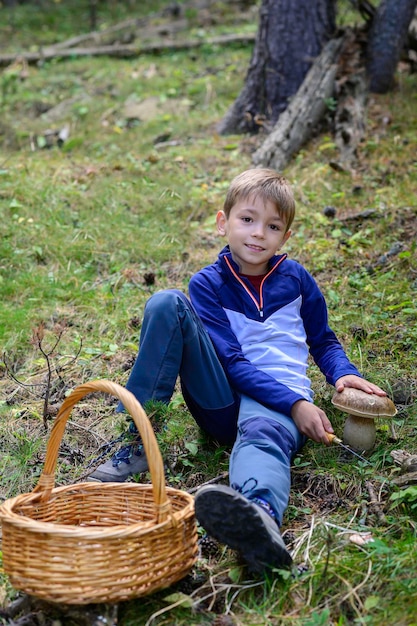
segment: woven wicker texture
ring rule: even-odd
[[[186,492],[166,486],[162,459],[153,430],[142,407],[132,394],[118,384],[105,380],[99,380],[81,385],[65,400],[54,423],[48,442],[44,468],[38,483],[33,491],[5,501],[0,508],[0,515],[3,531],[3,566],[14,588],[47,600],[70,604],[82,604],[104,602],[117,602],[145,595],[168,586],[185,576],[197,559],[197,539],[193,497]],[[106,392],[120,399],[132,417],[141,435],[148,461],[152,484],[86,482],[67,486],[55,487],[55,471],[59,448],[67,421],[75,404],[87,394],[99,391]]]

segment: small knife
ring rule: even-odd
[[[326,433],[327,437],[330,442],[330,443],[335,444],[341,447],[345,450],[349,452],[354,455],[362,461],[371,465],[373,464],[367,459],[360,455],[348,446],[342,442],[342,440],[333,434],[329,433]]]

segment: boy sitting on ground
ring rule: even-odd
[[[185,402],[198,425],[221,444],[233,444],[229,467],[230,485],[205,485],[196,492],[195,503],[197,520],[210,535],[241,553],[252,570],[261,572],[269,568],[290,566],[291,558],[279,531],[289,499],[291,461],[308,437],[329,446],[328,434],[334,431],[324,411],[315,405],[307,369],[309,352],[330,384],[340,393],[345,387],[354,387],[370,394],[387,395],[379,386],[365,380],[350,361],[329,325],[325,301],[314,279],[301,265],[279,252],[290,236],[296,206],[288,181],[271,169],[254,169],[243,172],[231,182],[222,210],[217,213],[217,230],[229,243],[220,253],[217,261],[193,275],[189,287],[190,301],[178,290],[162,291],[151,297],[145,307],[138,355],[126,386],[143,405],[151,399],[169,403],[179,375]],[[90,477],[97,480],[121,481],[146,467],[146,458],[130,445],[125,452],[97,469]]]

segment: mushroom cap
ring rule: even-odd
[[[332,404],[342,411],[346,412],[352,415],[370,419],[379,418],[389,418],[394,416],[397,412],[395,405],[387,396],[379,396],[375,394],[370,394],[358,389],[352,388],[346,388],[341,392],[336,392],[332,398]]]

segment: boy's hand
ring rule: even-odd
[[[329,447],[330,443],[326,433],[332,433],[334,432],[331,424],[324,411],[312,403],[305,400],[300,400],[293,405],[291,413],[291,416],[300,432],[304,435],[319,443],[323,443]]]
[[[342,392],[344,389],[349,387],[358,389],[370,394],[375,394],[379,396],[387,396],[386,392],[376,385],[370,382],[355,375],[346,375],[341,377],[337,380],[335,384],[335,388],[337,392]]]

